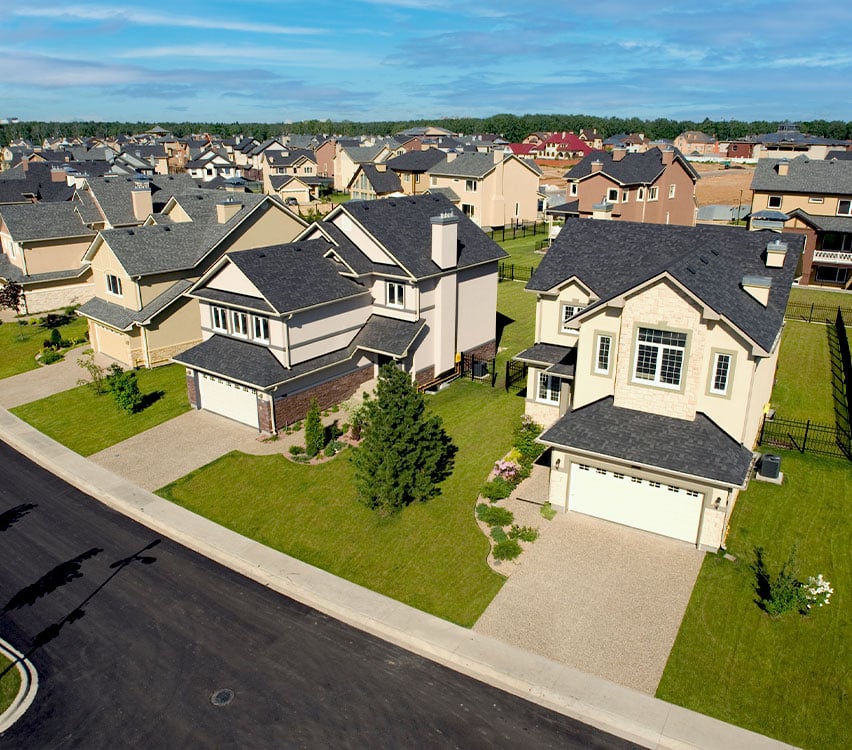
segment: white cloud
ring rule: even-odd
[[[188,16],[151,12],[118,7],[102,8],[85,5],[70,5],[68,6],[51,6],[39,8],[29,7],[20,7],[12,10],[12,15],[22,17],[49,18],[68,21],[123,22],[146,26],[176,27],[254,33],[263,33],[279,35],[310,35],[322,33],[322,29],[312,27],[284,26],[268,23],[247,22],[238,20]]]

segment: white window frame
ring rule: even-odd
[[[602,375],[609,375],[611,370],[613,336],[609,334],[596,334],[594,373]]]
[[[252,315],[252,339],[265,343],[269,343],[269,323],[268,318],[260,316]]]
[[[621,195],[622,199],[622,203],[627,203],[629,199],[629,191],[625,189],[626,190],[623,190]]]
[[[576,333],[576,331],[572,331],[567,325],[568,320],[582,310],[582,306],[574,304],[562,304],[561,309],[561,322],[560,329],[562,333],[571,332]]]
[[[578,195],[578,183],[574,182],[572,182],[569,186],[569,196],[574,197]]]
[[[723,396],[728,395],[733,367],[733,354],[725,352],[716,352],[713,357],[712,369],[710,375],[710,393]]]
[[[659,196],[659,190],[658,186],[650,186],[648,189],[648,201],[657,201]]]
[[[473,204],[461,203],[461,208],[464,215],[470,218],[475,218],[475,207]]]
[[[808,201],[809,203],[814,204],[823,204],[824,200],[824,198],[819,196],[809,196]]]
[[[228,312],[225,308],[217,306],[211,306],[211,325],[213,330],[227,333],[229,332],[228,317]]]
[[[106,290],[108,294],[120,297],[122,296],[122,285],[121,278],[114,274],[110,273],[105,273],[106,281]]]
[[[668,194],[668,198],[670,199],[674,199],[676,194],[676,184],[671,184],[669,185]]]
[[[781,209],[783,201],[783,196],[779,195],[769,195],[767,198],[767,209]]]
[[[619,192],[620,192],[618,188],[609,188],[607,191],[607,196],[606,201],[609,203],[618,203],[619,197]]]
[[[471,179],[465,179],[465,192],[478,192],[478,181]]]
[[[637,202],[641,202],[644,201],[645,197],[645,191],[644,187],[639,187],[637,190]]]
[[[438,181],[437,177],[433,176],[430,176],[430,187],[434,187],[438,185]]]
[[[687,333],[641,326],[637,330],[633,362],[632,383],[653,386],[679,391],[683,383],[686,363]],[[667,372],[674,364],[677,368],[677,381],[670,380]],[[645,372],[639,372],[641,363]],[[648,372],[652,368],[654,372]]]
[[[852,215],[852,200],[846,199],[838,199],[837,215],[842,216],[848,216]]]
[[[536,393],[536,399],[538,402],[558,406],[560,402],[561,388],[561,379],[558,377],[545,372],[539,372]]]
[[[825,283],[833,283],[840,284],[845,283],[848,277],[848,268],[827,266],[817,266],[815,274],[816,280]]]
[[[248,316],[245,312],[238,310],[231,310],[231,323],[233,335],[242,338],[248,338],[249,334],[248,323]]]
[[[398,282],[386,281],[386,296],[385,298],[387,306],[402,309],[404,308],[405,304],[404,285]]]

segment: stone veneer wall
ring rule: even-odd
[[[188,400],[192,408],[198,409],[199,402],[198,397],[196,375],[194,374],[186,374],[186,383]]]
[[[320,409],[326,409],[347,399],[353,395],[359,386],[373,378],[373,365],[370,364],[355,371],[296,394],[275,400],[274,405],[276,426],[280,429],[305,418],[313,399],[317,400]]]
[[[199,339],[169,346],[156,348],[150,350],[150,361],[152,366],[168,364],[171,358],[176,355],[181,353],[194,346],[202,342],[200,338]],[[133,350],[134,358],[138,351],[141,358],[139,366],[144,366],[145,364],[141,350]]]
[[[496,340],[492,340],[474,348],[466,350],[463,354],[469,354],[481,359],[490,359],[496,356],[497,350],[497,345]]]

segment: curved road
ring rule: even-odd
[[[27,654],[40,674],[40,690],[27,714],[0,738],[0,748],[229,747],[249,748],[322,747],[534,747],[621,748],[633,745],[459,674],[347,626],[246,579],[121,516],[38,467],[0,441],[0,635]]]

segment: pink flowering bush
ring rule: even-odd
[[[515,483],[519,479],[520,469],[519,465],[511,461],[505,460],[499,460],[495,462],[494,469],[495,473],[500,477],[511,483]]]

